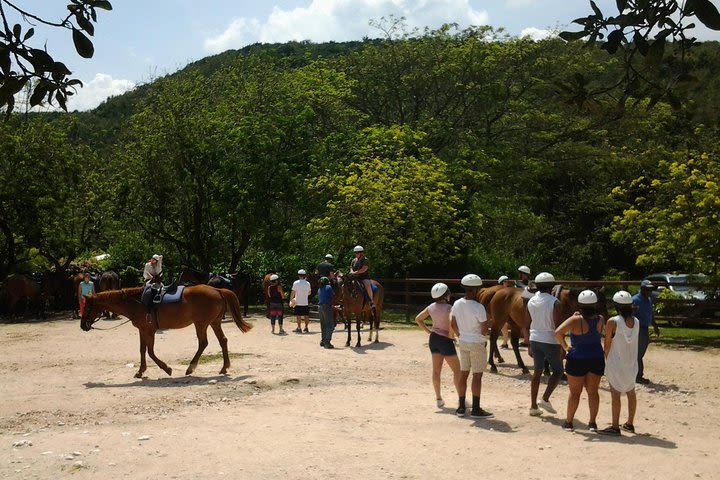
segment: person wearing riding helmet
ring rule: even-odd
[[[267,289],[267,297],[269,300],[269,314],[273,335],[275,332],[275,324],[278,323],[280,336],[286,334],[283,328],[283,305],[284,293],[282,287],[279,282],[279,276],[273,273],[270,277],[270,283]]]
[[[318,302],[318,311],[320,319],[321,333],[321,339],[320,346],[329,349],[336,348],[332,345],[331,340],[335,325],[333,311],[333,297],[334,293],[328,277],[324,276],[319,279],[320,285],[317,292]]]
[[[146,286],[142,293],[141,300],[146,308],[146,319],[149,323],[153,323],[153,304],[159,304],[161,301],[161,294],[162,284],[160,280],[162,273],[162,264],[163,256],[155,253],[145,264],[143,272],[143,278]]]
[[[638,370],[638,356],[639,320],[633,316],[633,299],[629,292],[620,290],[612,297],[618,314],[607,321],[604,340],[604,349],[606,361],[605,373],[611,390],[612,420],[612,425],[598,432],[602,434],[616,436],[622,435],[619,422],[621,406],[621,397],[624,392],[627,396],[628,404],[628,421],[622,425],[622,429],[634,433],[634,419],[636,411],[637,401],[635,390],[635,382]]]
[[[530,279],[531,271],[528,266],[523,265],[518,268],[518,280],[515,281],[515,286],[519,288],[527,288],[530,284]]]
[[[304,269],[300,269],[297,273],[299,278],[292,285],[290,301],[294,309],[297,321],[297,328],[293,331],[296,333],[302,333],[303,331],[301,327],[304,320],[304,333],[309,333],[308,325],[309,323],[309,298],[311,291],[311,285],[306,279],[307,274]]]
[[[599,408],[599,397],[598,388],[605,369],[605,358],[601,337],[604,321],[603,317],[595,312],[598,299],[596,293],[590,290],[584,290],[578,296],[577,300],[580,311],[567,319],[555,330],[555,336],[562,349],[567,352],[565,369],[568,380],[569,394],[566,419],[562,428],[567,431],[574,431],[573,420],[579,404],[583,387],[588,395],[588,400],[590,416],[588,427],[591,432],[597,432],[596,418]],[[570,332],[571,348],[566,344],[565,334]]]
[[[445,403],[441,394],[441,376],[443,361],[447,362],[453,373],[453,381],[457,390],[460,371],[460,366],[454,343],[450,335],[450,314],[452,308],[450,304],[451,294],[447,285],[443,283],[436,283],[431,290],[431,296],[434,302],[420,312],[415,319],[419,327],[429,334],[428,344],[432,358],[432,382],[436,397],[436,406],[441,409]],[[431,329],[426,326],[425,321],[429,317],[431,321]]]
[[[555,283],[555,278],[550,272],[540,272],[535,279],[535,284],[538,290],[528,302],[527,307],[531,320],[530,327],[528,352],[533,359],[533,375],[531,381],[531,404],[529,414],[534,417],[542,414],[540,407],[550,413],[557,413],[550,402],[550,397],[559,383],[563,370],[560,346],[555,336],[555,329],[562,321],[560,305],[558,299],[550,293]],[[540,401],[537,401],[542,374],[545,368],[547,362],[552,373],[548,381],[547,386]]]
[[[480,407],[480,399],[482,383],[482,377],[487,361],[486,342],[490,327],[484,306],[477,301],[477,294],[482,285],[482,280],[478,275],[468,274],[462,278],[461,283],[465,291],[465,295],[454,303],[451,310],[451,326],[454,336],[458,338],[458,349],[460,356],[460,376],[457,386],[459,405],[456,411],[456,416],[465,417],[466,407],[465,403],[468,378],[472,370],[471,392],[472,396],[472,403],[471,418],[487,418],[493,415]]]
[[[350,275],[355,279],[362,282],[366,291],[370,306],[373,308],[375,307],[373,300],[372,287],[372,283],[369,276],[369,264],[367,258],[364,254],[364,248],[358,244],[353,250],[355,255],[351,262],[350,269]]]
[[[334,257],[330,254],[326,254],[323,261],[316,267],[316,274],[322,277],[326,277],[330,279],[334,276],[335,268],[333,264]]]

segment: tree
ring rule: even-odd
[[[679,108],[678,88],[696,80],[686,60],[686,52],[696,44],[696,38],[689,36],[697,20],[712,30],[720,30],[720,14],[711,0],[617,0],[617,16],[605,16],[594,1],[590,1],[593,14],[572,21],[584,27],[579,31],[573,32],[567,31],[560,33],[560,37],[569,41],[585,39],[587,45],[595,46],[599,40],[600,47],[611,54],[621,55],[624,68],[622,74],[612,83],[595,90],[587,88],[587,82],[582,78],[576,84],[575,96],[585,101],[619,88],[618,104],[624,105],[627,100],[633,98],[638,99],[651,98],[651,106],[662,99]],[[666,48],[671,43],[673,48]]]
[[[413,267],[440,260],[449,261],[461,255],[472,237],[467,226],[472,224],[472,213],[465,209],[461,199],[464,188],[453,185],[448,179],[448,166],[423,144],[426,136],[405,126],[367,127],[359,133],[348,155],[350,162],[338,173],[319,176],[309,182],[310,190],[326,199],[326,210],[310,222],[311,231],[331,235],[335,240],[338,251],[347,251],[353,244],[364,244],[374,262],[374,271],[403,272]]]
[[[84,58],[91,58],[94,53],[94,45],[87,35],[93,36],[95,28],[93,23],[97,21],[97,9],[112,10],[112,4],[106,0],[71,0],[67,7],[69,13],[59,21],[48,21],[21,8],[9,0],[0,0],[0,17],[2,21],[0,32],[0,108],[6,108],[6,117],[12,113],[15,102],[14,96],[29,85],[30,94],[29,102],[32,107],[48,101],[51,105],[55,100],[62,109],[66,111],[66,102],[76,86],[82,86],[82,81],[69,77],[72,73],[65,64],[57,60],[44,48],[33,47],[30,43],[35,32],[34,26],[38,24],[51,27],[71,30],[73,42],[77,53]],[[21,16],[22,22],[32,25],[24,31],[22,23],[15,23],[11,26],[13,16]]]
[[[716,278],[720,276],[720,189],[720,163],[716,152],[689,151],[668,153],[659,163],[661,175],[655,177],[641,176],[615,188],[611,197],[625,203],[622,214],[615,218],[613,240],[621,244],[630,246],[637,254],[637,264],[646,267],[675,269],[680,268],[692,273],[706,273]]]

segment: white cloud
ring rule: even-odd
[[[76,94],[69,98],[67,103],[68,111],[72,111],[76,110],[83,111],[92,109],[96,107],[106,99],[111,96],[118,96],[132,89],[136,86],[133,81],[122,79],[113,79],[110,75],[98,73],[90,82],[84,82],[83,88],[78,88]]]
[[[409,28],[436,28],[445,23],[457,23],[462,27],[488,24],[488,12],[474,9],[468,0],[312,0],[308,6],[285,10],[276,6],[264,21],[245,17],[234,19],[221,34],[205,40],[204,47],[209,53],[216,53],[233,48],[238,48],[257,41],[265,43],[310,40],[315,42],[359,40],[366,36],[371,37],[378,37],[381,33],[369,25],[369,21],[391,16],[406,18],[406,23]]]
[[[543,29],[539,29],[534,27],[531,27],[521,30],[520,37],[530,36],[529,37],[534,40],[537,41],[545,39],[556,36],[556,32],[549,30]]]

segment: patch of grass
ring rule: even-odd
[[[215,354],[204,354],[199,358],[198,364],[203,364],[215,362],[222,362],[223,358],[222,353],[217,353]],[[236,353],[230,352],[229,357],[231,360],[235,358],[240,358],[248,356],[255,356],[254,354],[244,353]]]
[[[668,327],[661,327],[661,337],[652,336],[653,342],[663,345],[671,346],[701,347],[699,348],[720,348],[720,328],[713,326],[704,326],[702,327],[686,327],[682,328]]]

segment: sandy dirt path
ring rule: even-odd
[[[638,387],[637,435],[625,434],[620,438],[603,437],[587,431],[587,399],[583,395],[573,434],[561,430],[568,388],[561,384],[551,400],[560,413],[536,418],[528,416],[530,379],[519,372],[508,354],[499,374],[484,374],[482,406],[496,415],[491,419],[476,420],[454,416],[456,401],[449,370],[444,371],[443,386],[447,407],[437,410],[430,380],[430,361],[426,335],[417,329],[383,329],[378,343],[355,349],[343,347],[345,332],[335,332],[335,351],[319,348],[319,324],[311,324],[311,334],[272,336],[265,318],[254,316],[254,329],[243,335],[232,322],[223,324],[233,358],[229,375],[217,375],[221,367],[220,348],[211,334],[205,360],[191,377],[182,375],[197,345],[193,328],[158,334],[155,352],[175,370],[170,378],[150,361],[146,379],[133,379],[140,358],[137,331],[129,323],[111,331],[81,332],[78,322],[67,319],[21,324],[0,324],[3,368],[0,372],[0,474],[2,478],[169,478],[173,479],[238,478],[290,479],[333,478],[452,479],[478,475],[484,478],[571,479],[656,479],[720,478],[716,454],[720,441],[719,352],[651,347],[646,358],[647,374],[655,383]],[[610,420],[610,394],[603,380],[599,424],[602,429]],[[105,328],[120,324],[117,320],[99,322]]]

